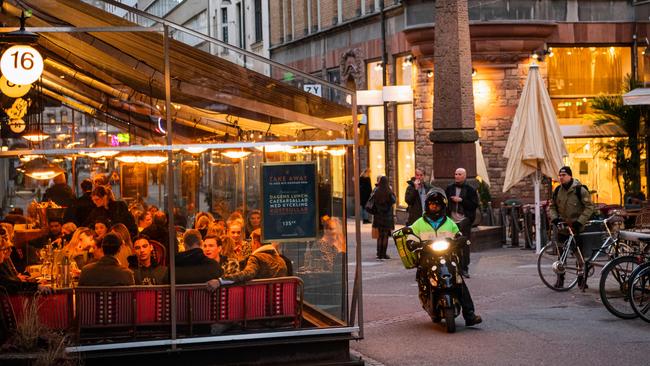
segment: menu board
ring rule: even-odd
[[[144,198],[148,196],[148,173],[146,164],[121,164],[120,191],[122,198],[136,198],[140,197]]]
[[[317,234],[318,211],[317,204],[317,183],[316,164],[312,162],[284,163],[262,163],[262,173],[261,177],[263,215],[262,236],[262,242],[277,241],[302,241],[315,239]]]

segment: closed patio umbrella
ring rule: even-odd
[[[534,63],[530,65],[528,77],[522,92],[504,152],[504,157],[508,158],[503,189],[504,193],[527,176],[534,173],[535,197],[535,227],[540,228],[540,186],[541,174],[551,177],[555,176],[563,164],[563,157],[567,155],[567,152],[559,125],[544,83],[539,73],[538,66]],[[541,236],[536,234],[536,249],[538,253],[541,248]]]

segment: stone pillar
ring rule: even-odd
[[[479,138],[475,128],[475,117],[472,80],[472,65],[467,0],[437,0],[435,4],[436,12],[434,51],[434,110],[433,129],[429,137],[433,144],[433,170],[436,185],[443,186],[453,180],[455,168],[464,167],[470,180],[476,178],[476,152],[474,142]]]

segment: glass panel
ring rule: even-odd
[[[382,141],[369,141],[369,166],[374,176],[370,178],[374,181],[377,176],[384,175],[386,174],[385,169],[385,143]]]
[[[626,75],[631,73],[631,49],[627,47],[573,47],[569,48],[559,47],[553,47],[554,56],[547,58],[550,95],[558,97],[587,97],[602,94],[619,94]]]
[[[409,103],[407,104],[401,104],[397,105],[397,117],[398,139],[414,139],[414,125],[413,104]]]
[[[628,1],[596,0],[578,0],[578,16],[580,21],[609,21],[634,20],[634,6]]]
[[[400,141],[398,144],[398,155],[399,159],[398,170],[398,188],[397,195],[398,205],[401,207],[405,207],[408,205],[404,201],[405,192],[408,185],[407,182],[415,173],[415,153],[414,142],[410,141]]]
[[[368,125],[371,132],[371,139],[383,139],[384,121],[384,106],[376,106],[374,107],[368,107]]]
[[[638,47],[637,50],[638,69],[638,73],[637,77],[640,82],[646,83],[650,82],[650,47]]]
[[[409,55],[397,57],[395,62],[396,76],[396,85],[416,85],[416,74],[417,76],[416,68],[413,57]]]
[[[584,97],[582,98],[553,98],[551,99],[558,118],[563,124],[580,124],[584,123],[591,124],[591,120],[587,119],[588,115],[592,114],[593,112],[591,108],[591,99]]]
[[[382,74],[383,68],[381,65],[381,61],[377,61],[375,62],[371,62],[366,65],[367,71],[367,78],[368,90],[382,90],[383,86]]]
[[[565,139],[565,143],[570,156],[564,159],[566,164],[574,168],[573,171],[574,177],[578,179],[592,190],[597,191],[592,197],[595,202],[600,202],[608,204],[618,204],[620,201],[620,196],[616,179],[615,170],[612,160],[607,156],[608,152],[602,146],[605,142],[618,140],[612,137],[610,138],[585,138]]]
[[[560,20],[562,21],[566,19],[566,0],[468,0],[469,14],[469,20],[476,20],[486,21],[495,20],[522,20],[526,19],[537,20]]]

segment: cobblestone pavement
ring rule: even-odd
[[[602,306],[598,293],[598,273],[589,279],[590,288],[583,293],[576,289],[562,293],[553,292],[541,283],[536,270],[536,256],[533,251],[506,248],[473,253],[470,268],[471,278],[466,281],[471,291],[478,312],[485,321],[477,327],[466,328],[461,317],[457,318],[458,329],[456,334],[446,334],[442,326],[433,324],[418,303],[415,270],[406,270],[402,266],[392,242],[388,253],[393,259],[381,262],[375,261],[375,242],[370,237],[370,225],[362,225],[364,313],[364,339],[351,344],[352,351],[371,365],[558,365],[562,364],[581,365],[637,365],[648,364],[650,345],[650,325],[638,319],[624,320],[614,317]],[[349,221],[348,232],[353,234],[354,224]]]

